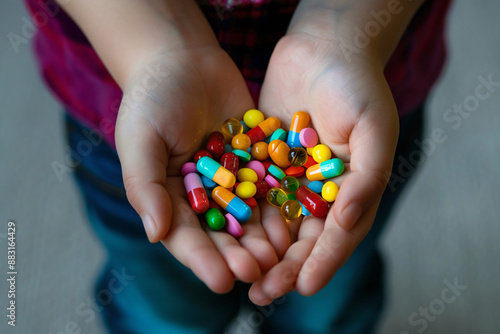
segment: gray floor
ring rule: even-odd
[[[455,104],[471,102],[480,76],[500,82],[500,29],[498,23],[500,2],[491,0],[473,1],[456,1],[449,25],[450,59],[443,77],[430,99],[426,138],[432,138],[432,131],[441,128],[447,136],[445,142],[436,144],[433,152],[425,156],[425,163],[398,207],[383,238],[382,245],[388,266],[387,279],[388,303],[379,333],[499,333],[500,268],[499,264],[500,207],[499,182],[500,158],[500,88],[496,88],[461,124],[444,121],[443,114]],[[87,226],[75,186],[67,174],[61,183],[50,166],[54,161],[63,162],[67,153],[63,143],[59,105],[48,93],[37,74],[28,45],[20,45],[18,54],[13,51],[6,37],[9,32],[21,34],[25,13],[20,2],[0,2],[0,227],[0,261],[1,275],[0,306],[3,310],[0,319],[0,333],[70,333],[75,325],[84,333],[103,333],[99,319],[87,322],[75,310],[92,295],[91,284],[103,259],[102,249]],[[7,298],[5,279],[7,269],[5,264],[7,223],[9,219],[15,220],[17,227],[17,325],[15,329],[6,324],[5,310]],[[459,289],[446,290],[447,286],[459,284]]]

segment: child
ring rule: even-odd
[[[114,292],[112,303],[99,300],[110,333],[212,333],[224,331],[248,296],[255,305],[274,304],[237,319],[238,332],[247,333],[253,326],[270,333],[372,333],[382,306],[382,262],[375,243],[404,182],[399,182],[383,193],[392,171],[394,155],[408,155],[421,131],[422,105],[444,62],[443,28],[449,1],[421,1],[375,0],[355,2],[332,0],[248,0],[218,1],[168,0],[118,1],[58,1],[62,8],[49,1],[25,0],[34,16],[47,12],[53,17],[39,31],[35,45],[43,76],[69,112],[66,118],[69,142],[75,153],[77,181],[84,197],[90,221],[107,250],[109,259],[96,287],[98,292],[111,285],[118,271],[129,278],[125,287]],[[238,117],[256,105],[268,116],[277,116],[287,128],[294,112],[306,109],[321,139],[340,158],[351,165],[337,198],[326,220],[311,218],[287,227],[277,211],[262,201],[244,227],[245,235],[238,240],[225,233],[206,231],[188,205],[179,170],[200,147],[200,140],[231,117]],[[97,139],[91,152],[81,152],[78,146],[90,136]]]

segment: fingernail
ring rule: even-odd
[[[341,214],[343,222],[343,227],[348,230],[352,229],[356,224],[360,218],[361,215],[363,211],[360,205],[354,202],[349,205]]]
[[[151,241],[154,236],[156,233],[157,227],[155,222],[149,214],[145,213],[144,212],[141,216],[142,221],[149,240]]]

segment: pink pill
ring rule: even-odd
[[[229,213],[225,214],[226,220],[226,228],[228,232],[229,233],[236,238],[237,238],[243,235],[244,233],[243,229],[240,224],[236,219],[236,218]]]
[[[183,165],[181,171],[182,175],[185,176],[188,174],[193,173],[197,173],[197,167],[196,163],[192,162],[188,162]]]
[[[263,163],[257,160],[253,160],[246,165],[246,168],[249,168],[256,172],[258,179],[259,180],[263,180],[266,175],[266,169]]]
[[[310,128],[305,128],[300,131],[299,138],[300,142],[303,146],[307,148],[311,148],[316,146],[318,142],[318,137],[317,133],[314,129]]]
[[[273,176],[269,175],[267,175],[264,180],[268,183],[271,188],[280,188],[281,186],[280,182],[277,181]]]

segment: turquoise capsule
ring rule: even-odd
[[[197,168],[198,172],[220,185],[227,188],[231,188],[235,183],[236,179],[234,175],[220,164],[208,156],[204,156],[198,160],[197,164]]]
[[[343,173],[344,169],[344,165],[343,161],[337,158],[334,158],[315,165],[308,168],[306,172],[307,178],[311,181],[322,180],[335,177]]]
[[[216,208],[210,208],[205,214],[205,219],[210,228],[217,231],[222,229],[225,225],[226,222],[224,217],[220,211]]]

